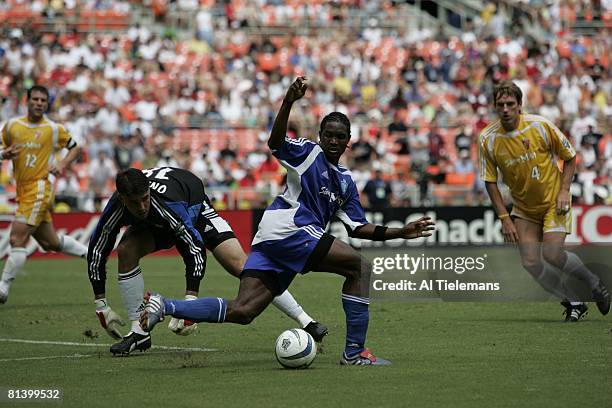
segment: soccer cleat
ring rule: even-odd
[[[565,316],[565,322],[576,322],[585,317],[588,313],[588,308],[586,304],[582,303],[578,305],[571,305],[569,301],[564,301],[560,303],[567,309],[563,313]]]
[[[597,286],[593,289],[592,294],[598,308],[602,315],[606,315],[609,313],[611,305],[611,298],[610,293],[606,287],[601,280],[600,280]]]
[[[8,296],[8,292],[3,290],[4,289],[0,288],[0,304],[3,304],[7,302]]]
[[[380,358],[375,357],[366,347],[362,352],[355,355],[356,356],[348,357],[344,352],[340,362],[341,365],[379,365],[383,366],[392,364],[390,361]]]
[[[142,352],[150,348],[151,346],[151,338],[150,334],[143,335],[133,332],[129,332],[122,340],[116,343],[111,346],[110,351],[113,355],[117,355],[117,354],[126,356],[130,354],[133,350],[138,350]]]
[[[140,326],[144,331],[149,332],[153,329],[155,325],[164,320],[164,298],[160,294],[147,292],[144,297],[144,310],[141,314],[140,319]]]
[[[310,334],[317,343],[320,343],[323,339],[328,333],[328,328],[321,323],[315,321],[311,321],[307,326],[303,328],[306,332]]]

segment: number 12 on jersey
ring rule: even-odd
[[[37,159],[37,156],[32,154],[26,154],[25,157],[25,166],[31,168],[35,167]]]

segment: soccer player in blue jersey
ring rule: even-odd
[[[133,168],[120,172],[116,179],[117,192],[111,197],[100,219],[89,244],[88,259],[89,278],[95,295],[96,312],[101,324],[111,336],[122,340],[111,346],[111,353],[126,355],[135,350],[143,351],[151,347],[151,336],[139,326],[140,307],[144,294],[144,282],[139,263],[141,258],[155,251],[176,247],[184,261],[186,286],[185,299],[196,300],[206,264],[206,249],[210,250],[223,267],[234,276],[239,276],[246,260],[246,256],[230,226],[213,208],[205,192],[202,180],[188,171],[179,168],[161,167],[141,171]],[[128,317],[131,322],[131,331],[122,339],[118,326],[123,325],[121,318],[107,304],[105,291],[106,261],[116,241],[120,228],[125,225],[129,226],[117,247],[119,292],[128,311]],[[297,322],[319,342],[327,332],[327,328],[310,317],[287,291],[274,298],[273,304]],[[168,327],[177,334],[186,335],[196,330],[194,325],[174,317]]]
[[[248,324],[266,308],[275,295],[286,289],[297,274],[312,271],[330,272],[346,277],[342,290],[342,302],[347,324],[346,345],[340,363],[346,365],[389,365],[389,361],[374,356],[365,346],[366,334],[369,320],[368,307],[369,303],[368,294],[369,282],[365,282],[369,267],[356,250],[325,232],[325,228],[333,216],[337,216],[350,230],[353,237],[380,241],[398,238],[408,239],[432,235],[433,222],[426,216],[401,228],[388,228],[368,223],[359,201],[358,191],[349,171],[338,163],[350,140],[350,122],[344,114],[335,111],[321,121],[318,144],[304,139],[294,140],[286,137],[288,119],[293,103],[303,97],[307,88],[306,77],[299,77],[290,86],[275,120],[268,143],[273,154],[287,170],[287,188],[265,211],[242,274],[237,299],[203,298],[189,302],[166,299],[158,294],[149,294],[145,298],[146,304],[140,320],[143,329],[149,330],[167,315],[199,322]]]

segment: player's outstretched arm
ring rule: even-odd
[[[357,228],[353,232],[351,236],[358,238],[376,241],[384,241],[398,238],[411,239],[431,236],[433,230],[435,230],[435,224],[430,217],[425,216],[407,224],[401,228],[390,228],[372,224],[367,224]]]
[[[293,103],[303,97],[306,91],[308,86],[306,82],[308,78],[301,76],[294,81],[289,88],[285,96],[275,119],[268,142],[268,145],[271,150],[276,150],[283,144],[286,136],[289,116]]]

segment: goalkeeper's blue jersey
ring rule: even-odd
[[[351,230],[368,223],[359,200],[359,193],[350,172],[341,165],[336,166],[327,160],[322,149],[318,144],[306,139],[295,139],[285,138],[285,142],[277,150],[273,150],[273,154],[287,170],[287,185],[283,194],[278,196],[265,211],[252,245],[287,239],[299,232],[306,233],[319,239],[332,217],[336,216]]]

